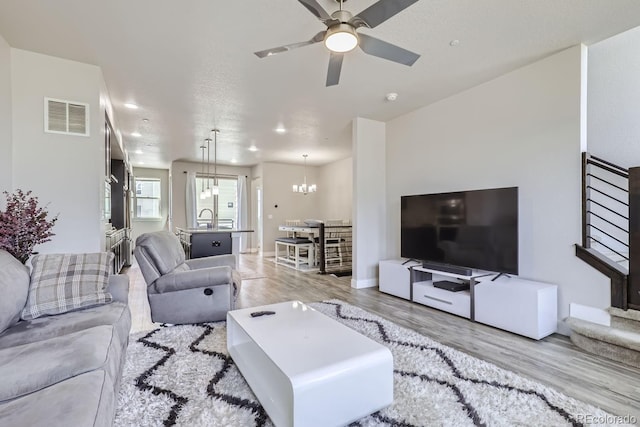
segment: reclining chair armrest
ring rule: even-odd
[[[127,304],[128,302],[129,280],[129,276],[122,274],[109,275],[108,283],[106,291],[110,293],[112,296],[113,301],[121,302]]]
[[[157,279],[151,287],[155,290],[155,293],[165,293],[189,289],[202,288],[233,283],[231,267],[225,266],[219,266],[221,267],[202,268],[195,270],[187,270],[170,273]]]
[[[214,267],[221,266],[228,266],[235,270],[236,266],[236,256],[232,254],[227,254],[223,255],[218,255],[206,257],[187,260],[185,262],[192,270],[204,268]]]

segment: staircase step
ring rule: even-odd
[[[566,320],[572,331],[571,338],[572,342],[579,347],[592,353],[628,364],[640,368],[640,331],[634,328],[628,329],[626,325],[621,328],[616,326],[606,326],[590,322],[580,319],[570,317]]]
[[[640,311],[631,309],[627,310],[623,310],[618,308],[610,307],[607,309],[611,316],[628,319],[633,321],[640,322]]]
[[[640,333],[640,311],[634,310],[623,310],[615,307],[611,307],[607,309],[611,317],[611,326],[626,330],[634,331]]]

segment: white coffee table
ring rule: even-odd
[[[227,345],[229,353],[260,402],[276,426],[318,426],[324,427],[345,425],[391,404],[393,400],[393,359],[389,349],[322,314],[297,300],[283,303],[230,311],[227,315]],[[254,317],[249,315],[257,311],[273,311],[277,314]]]

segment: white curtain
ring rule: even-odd
[[[237,214],[238,215],[237,222],[237,229],[249,229],[248,216],[248,207],[247,184],[247,178],[243,175],[239,175],[237,182],[238,205]],[[249,240],[249,233],[240,233],[240,243],[239,252],[244,253],[248,252]]]
[[[197,197],[196,178],[196,172],[187,172],[186,191],[186,220],[187,228],[197,228],[196,197]]]

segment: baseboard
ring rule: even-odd
[[[606,310],[583,305],[574,303],[569,303],[569,315],[570,317],[579,319],[605,326],[610,326],[611,322],[610,318],[610,314]]]
[[[274,258],[275,256],[275,251],[271,251],[269,252],[262,252],[262,257],[265,258]]]
[[[378,280],[379,279],[376,278],[372,279],[362,279],[358,280],[354,279],[351,280],[351,287],[354,288],[359,289],[364,288],[377,287],[378,285]]]

